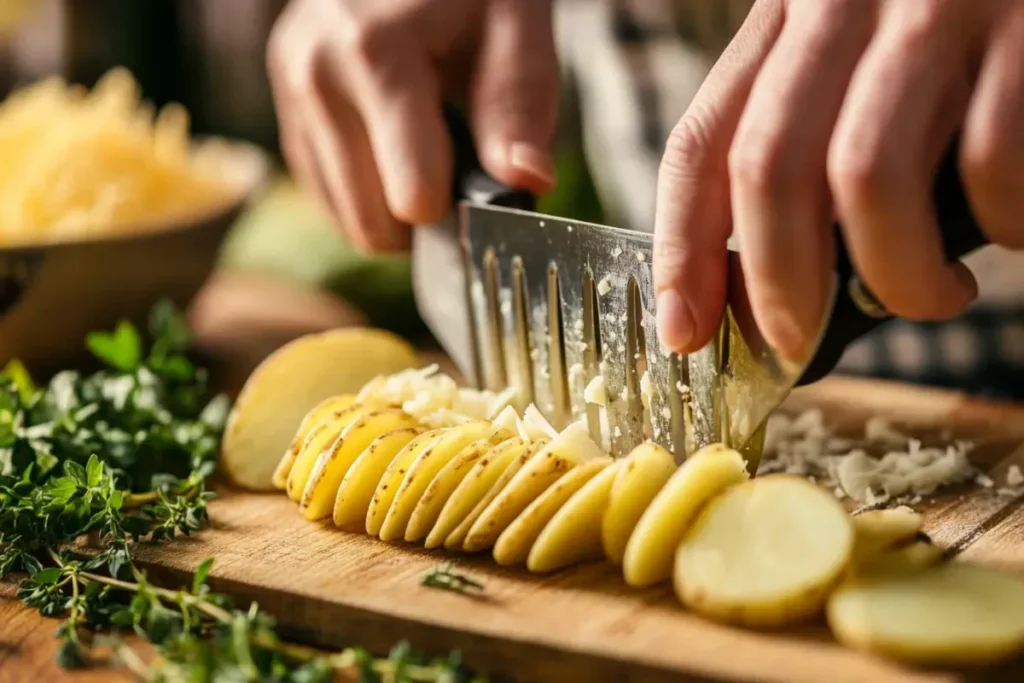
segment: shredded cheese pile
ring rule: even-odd
[[[928,446],[901,433],[882,418],[873,418],[866,423],[863,441],[858,441],[835,436],[825,424],[821,410],[811,410],[796,416],[776,415],[769,420],[765,444],[766,459],[762,471],[779,471],[812,477],[834,488],[837,497],[848,498],[867,506],[892,501],[915,503],[943,487],[964,482],[980,476],[967,458],[973,444],[961,441],[942,446]],[[878,457],[868,453],[872,451],[884,450]]]

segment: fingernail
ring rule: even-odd
[[[531,144],[522,142],[516,142],[509,145],[508,158],[509,164],[515,168],[532,176],[545,185],[554,186],[556,172],[550,155]]]
[[[657,327],[659,338],[662,344],[670,350],[678,352],[687,350],[694,336],[694,328],[695,324],[691,312],[676,289],[666,289],[658,294],[657,303]]]

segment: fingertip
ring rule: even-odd
[[[680,293],[675,289],[670,288],[659,292],[657,299],[657,313],[656,317],[659,340],[663,346],[676,353],[688,353],[694,337],[695,327],[693,316]]]
[[[556,184],[556,168],[551,154],[543,148],[534,143],[526,141],[514,141],[510,143],[503,141],[494,141],[484,145],[482,162],[486,170],[499,181],[513,188],[525,189],[536,195],[545,194],[553,190]]]

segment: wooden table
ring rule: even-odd
[[[247,294],[258,284],[248,280],[223,279],[213,285],[196,310],[194,325],[201,331],[199,346],[208,356],[222,360],[213,366],[223,387],[234,392],[256,361],[289,337],[329,327],[360,323],[357,315],[315,293],[294,291],[258,282],[263,302],[275,301],[286,310],[317,310],[319,315],[302,318],[274,314],[272,306],[246,307]],[[873,413],[899,415],[909,424],[931,420],[938,414],[974,433],[1000,435],[1001,443],[981,453],[984,468],[1001,479],[1010,460],[1021,461],[1021,449],[1011,445],[1024,443],[1024,407],[994,405],[945,392],[916,391],[879,391],[877,384],[839,380],[826,380],[794,396],[791,405],[798,408],[802,401],[828,408],[831,404],[858,424],[868,415],[849,410],[850,406],[869,406]],[[966,548],[965,556],[988,560],[994,557],[1011,570],[1024,571],[1024,545],[1018,541],[1024,525],[1024,510],[1017,500],[977,504],[958,498],[926,511],[929,530],[942,545]],[[43,618],[19,605],[12,586],[0,584],[0,683],[27,681],[126,681],[131,679],[124,671],[98,670],[68,673],[58,668],[54,660],[57,642],[52,636],[57,620]],[[923,683],[960,683],[971,679],[941,672],[901,672],[885,668],[883,663],[819,642],[801,680],[825,681],[813,672],[848,676],[856,671],[878,680]],[[800,647],[810,647],[805,643],[759,642],[756,635],[720,628],[712,639],[718,651],[731,651],[732,673],[746,681],[750,676],[742,659],[777,659],[774,672],[757,669],[774,680],[789,680],[779,677]],[[161,557],[160,566],[184,576],[208,550],[225,560],[216,567],[214,580],[231,582],[245,594],[245,573],[232,575],[249,561],[240,555],[234,558],[223,548],[166,547],[170,557]],[[406,578],[396,590],[408,592],[401,601],[408,614],[401,617],[414,621],[424,615],[412,613],[434,604],[446,618],[466,607],[450,595],[417,595],[413,575],[437,559],[411,553],[401,558]],[[340,537],[329,530],[312,526],[285,514],[292,530],[262,523],[247,532],[306,536],[307,546],[316,539],[337,551],[338,543],[367,544],[366,539]],[[353,611],[356,599],[335,586],[329,598],[335,601],[335,612],[316,626],[316,632],[344,643],[356,635],[344,630]],[[661,622],[656,614],[641,624],[648,632],[622,633],[615,648],[626,650],[649,639],[665,639],[679,623]],[[474,571],[487,572],[488,587],[518,590],[519,576],[507,575],[481,561]],[[273,602],[274,590],[251,595],[273,612],[312,613],[294,602]],[[984,681],[1021,681],[1019,670],[999,669],[985,674]],[[216,526],[200,537],[201,545],[229,542],[227,531]],[[458,624],[446,624],[433,630],[448,633],[449,642],[433,641],[437,646],[452,647]],[[563,680],[565,671],[580,671],[581,663],[566,655],[556,680]],[[242,516],[233,520],[227,507],[212,516],[227,515],[227,529],[244,521],[246,507],[234,505]],[[596,613],[608,613],[607,600],[599,592],[589,598]],[[471,633],[456,646],[479,645],[482,638]],[[431,631],[420,626],[418,640],[431,643]],[[324,561],[326,550],[306,547],[305,551]],[[377,640],[383,642],[396,634],[381,631]],[[152,551],[145,551],[139,561],[149,564]],[[557,587],[561,579],[555,577],[543,582]],[[372,552],[389,553],[398,550],[376,547]],[[487,605],[474,606],[484,618]],[[315,582],[300,580],[304,590]],[[357,635],[365,639],[373,635],[363,631]],[[656,606],[654,598],[640,603]],[[407,623],[395,632],[407,633]],[[312,574],[326,571],[310,566]],[[696,636],[700,626],[688,627]],[[275,290],[275,296],[266,296],[268,288]],[[228,505],[228,501],[216,501],[215,505]],[[608,589],[618,591],[618,581]],[[525,637],[515,647],[524,648]],[[544,604],[530,609],[545,610]],[[381,643],[364,643],[373,648]],[[847,673],[835,671],[837,665]]]

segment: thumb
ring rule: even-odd
[[[559,87],[559,72],[554,42],[551,0],[492,0],[488,7],[481,44],[470,90],[470,115],[482,165],[496,179],[510,186],[540,194],[550,191],[555,186],[555,171],[551,153],[557,118]]]

